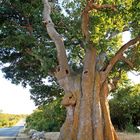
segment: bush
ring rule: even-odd
[[[33,113],[26,118],[26,128],[29,129],[35,129],[39,131],[46,131],[50,132],[55,131],[59,131],[61,126],[62,126],[63,123],[65,118],[65,113],[64,109],[60,104],[60,99],[56,100],[51,103],[40,107],[33,112],[35,113]]]
[[[136,127],[140,125],[140,106],[140,85],[137,85],[133,86],[132,88],[132,86],[120,88],[114,95],[113,93],[113,98],[109,101],[110,107],[111,118],[113,123],[118,129],[123,131],[124,130],[134,132],[134,131],[137,132],[137,131]]]
[[[135,126],[131,123],[133,122],[128,122],[125,126],[125,131],[127,132],[136,133],[134,132],[139,132],[139,129]]]

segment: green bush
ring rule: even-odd
[[[62,126],[63,123],[65,118],[65,113],[64,109],[60,104],[60,99],[56,100],[51,103],[40,107],[33,112],[35,113],[33,113],[26,118],[26,128],[29,129],[35,129],[39,131],[46,131],[50,132],[55,131],[59,131],[61,126]]]
[[[111,118],[114,125],[116,127],[120,130],[125,131],[123,130],[134,132],[134,131],[137,132],[136,126],[140,126],[140,92],[140,86],[138,83],[138,85],[126,87],[121,88],[114,94],[112,99],[109,101],[110,107]]]
[[[128,132],[134,133],[139,132],[139,129],[135,126],[131,123],[133,122],[128,122],[125,126],[125,131]]]

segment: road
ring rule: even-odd
[[[15,140],[17,135],[18,134],[20,130],[24,128],[25,120],[23,119],[19,121],[15,126],[7,128],[1,128],[0,131],[0,140]]]

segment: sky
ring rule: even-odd
[[[132,84],[136,84],[140,83],[140,73],[138,76],[138,73],[137,73],[133,71],[134,72],[128,72],[128,78],[131,80]]]
[[[35,108],[35,106],[33,100],[30,100],[30,96],[29,89],[26,89],[19,85],[10,84],[12,83],[4,78],[2,73],[0,71],[0,88],[1,86],[0,93],[0,110],[4,111],[3,112],[3,113],[18,114],[31,114]]]

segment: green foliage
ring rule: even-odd
[[[133,122],[128,122],[125,126],[125,131],[128,132],[133,133],[140,132],[138,128],[131,123]]]
[[[0,3],[1,7],[0,8],[0,67],[4,73],[6,78],[12,81],[12,83],[17,84],[21,83],[25,88],[28,84],[31,88],[31,98],[35,101],[36,105],[40,105],[45,104],[52,101],[56,98],[62,96],[62,89],[58,85],[55,78],[49,77],[50,73],[54,72],[54,68],[58,65],[55,45],[53,41],[51,41],[42,22],[43,16],[42,17],[43,6],[42,1],[38,0],[1,0]],[[114,4],[118,10],[114,11],[107,9],[103,9],[98,11],[94,10],[90,13],[90,29],[89,27],[90,37],[91,41],[94,43],[99,53],[102,51],[106,52],[108,56],[108,61],[115,54],[122,44],[122,32],[127,31],[131,32],[132,37],[135,37],[140,34],[140,22],[139,1],[133,0],[122,1],[120,0],[112,1],[114,0],[100,0],[98,4]],[[81,15],[86,3],[86,0],[63,0],[63,2],[58,1],[58,3],[53,4],[51,16],[55,25],[56,30],[63,36],[68,58],[69,63],[72,69],[78,72],[82,69],[83,65],[83,59],[87,45],[82,35],[81,30]],[[134,50],[130,49],[124,53],[126,57],[133,62],[135,71],[140,71],[140,47],[138,43]],[[128,72],[130,69],[123,61],[117,63],[115,67],[112,71],[114,76],[117,74],[118,70],[123,69]],[[53,83],[48,85],[43,80],[49,78],[50,78]]]
[[[117,126],[118,129],[123,130],[125,129],[127,131],[133,131],[137,130],[136,127],[140,125],[140,91],[140,84],[134,86],[128,85],[125,87],[121,87],[113,94],[113,98],[109,101],[111,114],[112,121],[115,126]]]
[[[63,95],[63,90],[58,86],[59,85],[51,80],[54,80],[50,77],[46,80],[47,82],[38,83],[34,83],[34,84],[30,90],[31,95],[31,99],[34,100],[35,104],[36,105],[41,106],[39,105],[44,105],[50,103],[57,98],[62,97]]]
[[[16,124],[21,118],[26,117],[24,115],[20,115],[8,114],[0,113],[0,128],[5,127],[10,127]]]
[[[50,73],[54,72],[54,68],[58,65],[55,45],[53,41],[51,41],[42,22],[42,16],[43,6],[42,1],[38,0],[0,0],[0,6],[0,67],[5,74],[5,78],[9,79],[12,83],[17,84],[21,83],[25,88],[28,84],[30,86],[31,98],[34,100],[35,104],[41,106],[31,115],[27,117],[27,128],[33,128],[42,131],[42,130],[49,131],[58,131],[65,117],[65,112],[60,104],[60,99],[63,94],[62,90],[57,83],[55,78],[51,77]],[[114,11],[107,9],[103,9],[98,11],[94,10],[90,13],[90,24],[89,29],[90,35],[90,39],[96,46],[98,53],[103,51],[107,53],[108,60],[111,59],[122,44],[122,32],[127,31],[131,32],[131,37],[134,38],[140,34],[140,2],[137,0],[100,0],[98,4],[114,4],[118,10]],[[87,45],[82,35],[81,28],[81,16],[87,0],[63,0],[62,4],[59,3],[53,4],[51,17],[55,25],[56,30],[63,36],[69,63],[72,69],[79,73],[83,66],[83,59]],[[109,78],[112,78],[119,75],[118,71],[123,68],[122,80],[119,84],[119,88],[113,96],[113,97],[110,101],[111,114],[113,123],[118,126],[119,129],[125,129],[129,131],[135,130],[134,127],[140,124],[140,85],[134,86],[136,87],[129,86],[129,81],[124,79],[126,79],[126,72],[130,70],[130,67],[122,61],[120,61],[115,65]],[[126,51],[124,56],[134,64],[134,71],[140,71],[140,44],[136,44],[135,49],[130,48]],[[9,120],[0,114],[0,126],[9,126],[16,122],[12,119]],[[49,81],[47,83],[45,79]]]
[[[31,114],[31,115],[26,118],[27,129],[35,129],[41,131],[49,131],[47,132],[55,131],[59,131],[61,126],[64,121],[65,117],[65,113],[64,109],[60,104],[60,98],[58,101],[58,99],[56,100],[51,103],[40,107],[34,111],[35,112]]]

